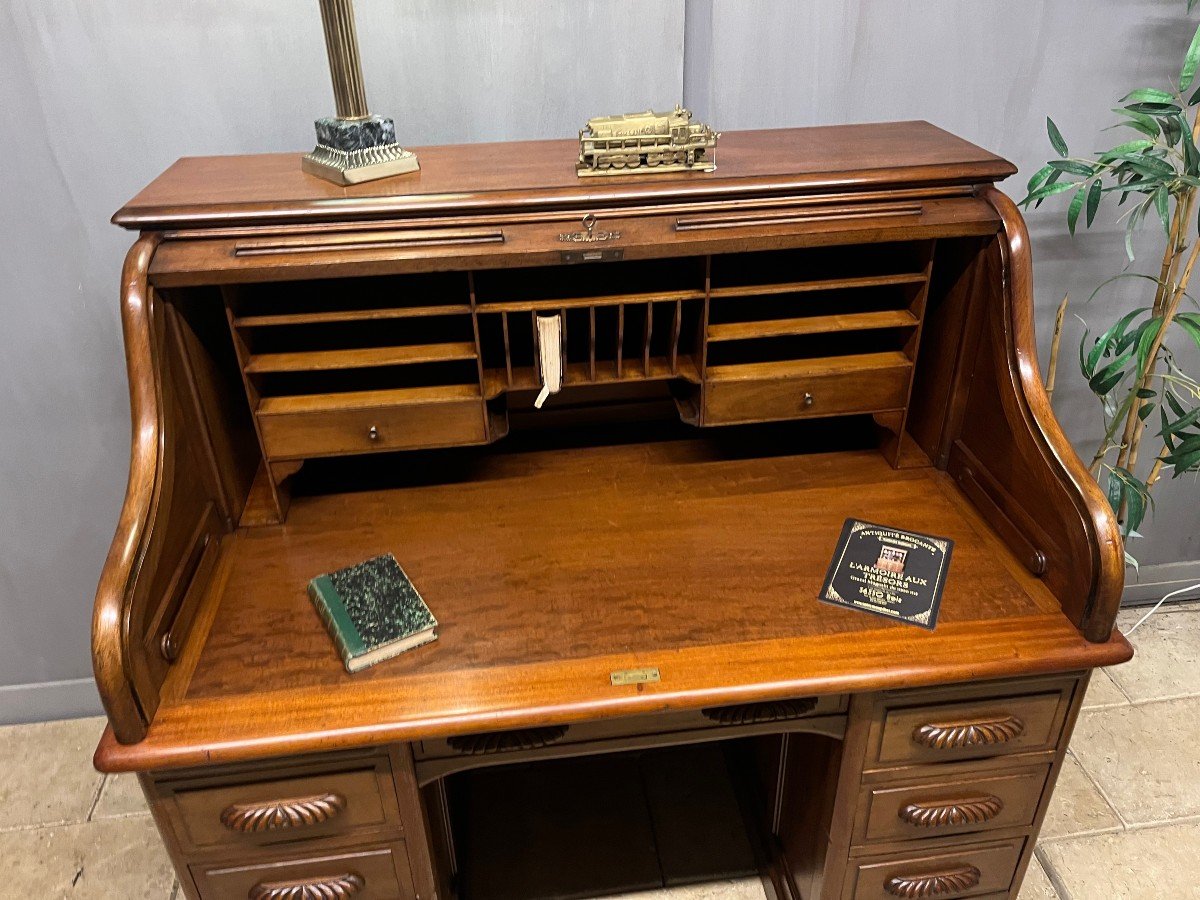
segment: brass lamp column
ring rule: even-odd
[[[396,141],[394,121],[389,117],[369,114],[356,33],[352,0],[319,0],[336,105],[336,116],[316,120],[317,147],[302,159],[304,171],[339,184],[352,184],[414,171],[420,168],[415,154],[402,148]]]

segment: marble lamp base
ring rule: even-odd
[[[316,121],[317,145],[313,151],[302,158],[302,167],[304,171],[338,184],[349,185],[419,170],[417,156],[396,143],[394,120],[383,116],[373,115],[359,119],[323,118]]]

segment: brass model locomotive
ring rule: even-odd
[[[651,111],[591,119],[580,133],[580,152],[576,168],[579,176],[634,174],[657,172],[696,171],[712,172],[716,167],[715,146],[720,135],[707,125],[691,122],[692,115],[690,111],[677,105],[673,111],[662,113]]]

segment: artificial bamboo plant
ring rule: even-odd
[[[1147,304],[1126,312],[1093,340],[1086,329],[1079,350],[1079,368],[1100,402],[1105,431],[1091,461],[1091,472],[1105,488],[1126,539],[1126,561],[1137,567],[1127,548],[1152,505],[1152,490],[1166,471],[1173,477],[1200,470],[1200,382],[1183,370],[1173,348],[1187,343],[1200,347],[1200,312],[1188,289],[1200,255],[1200,223],[1197,199],[1200,186],[1200,78],[1200,28],[1186,54],[1176,86],[1170,89],[1142,88],[1129,93],[1114,112],[1122,118],[1112,127],[1130,129],[1139,136],[1089,158],[1074,157],[1054,121],[1047,119],[1049,140],[1058,155],[1030,179],[1022,206],[1036,205],[1053,196],[1070,194],[1066,225],[1073,236],[1081,216],[1090,228],[1105,200],[1115,196],[1118,208],[1130,204],[1121,217],[1126,229],[1127,269],[1103,282],[1092,295],[1123,279],[1145,280]],[[1134,258],[1133,234],[1146,222],[1161,223],[1165,237],[1158,276],[1127,271]],[[1065,299],[1051,355],[1052,382]],[[1188,0],[1189,13],[1200,0]]]

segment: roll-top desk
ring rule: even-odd
[[[110,722],[95,758],[102,771],[137,772],[187,897],[207,899],[580,897],[758,872],[769,895],[783,900],[1016,897],[1092,668],[1126,661],[1131,648],[1113,628],[1124,572],[1117,522],[1052,415],[1035,360],[1029,239],[1015,205],[992,185],[1015,171],[1009,163],[925,123],[726,133],[715,172],[577,180],[570,140],[423,148],[420,173],[342,189],[302,174],[296,154],[180,160],[114,217],[138,234],[122,274],[122,308],[133,418],[132,473],[94,611],[94,669]],[[938,626],[932,632],[819,603],[816,598],[844,518],[853,517],[955,540]],[[350,677],[304,593],[312,576],[394,551],[441,621],[439,641]],[[564,329],[564,388],[537,411],[536,316],[559,313]]]

